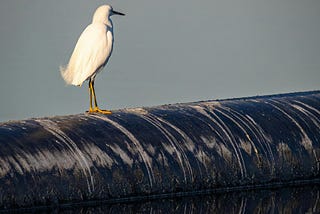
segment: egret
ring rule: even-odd
[[[113,27],[112,20],[109,18],[113,15],[120,15],[124,16],[125,14],[116,11],[109,5],[102,5],[95,10],[91,24],[87,26],[80,36],[77,42],[68,64],[66,67],[61,67],[60,70],[62,76],[66,83],[71,85],[80,86],[87,80],[89,81],[89,90],[90,102],[89,113],[94,113],[111,114],[111,111],[105,110],[101,110],[98,106],[94,86],[95,77],[104,67],[107,63],[112,53],[114,40],[113,35]]]

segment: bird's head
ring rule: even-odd
[[[125,14],[118,12],[114,10],[113,9],[110,5],[103,5],[99,7],[98,7],[95,12],[93,18],[93,22],[98,22],[107,24],[109,21],[110,16],[115,15],[120,15],[124,16]]]

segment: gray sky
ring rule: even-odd
[[[67,63],[77,40],[84,28],[90,23],[93,12],[100,4],[109,3],[117,10],[126,13],[126,17],[112,16],[114,26],[115,42],[113,54],[106,68],[97,76],[95,85],[99,106],[103,109],[114,109],[139,106],[150,106],[162,104],[279,93],[320,89],[320,0],[230,0],[174,1],[164,0],[160,1],[140,0],[107,1],[89,0],[57,0],[53,1],[33,0],[24,1],[18,0],[2,0],[0,4],[0,94],[1,104],[0,121],[38,117],[81,113],[88,109],[89,102],[87,82],[82,87],[66,86],[59,72],[59,66]]]

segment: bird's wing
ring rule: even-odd
[[[68,67],[72,67],[74,75],[73,79],[72,84],[77,85],[81,85],[83,81],[84,81],[93,75],[107,61],[111,54],[112,48],[112,42],[108,42],[107,35],[108,30],[105,25],[101,24],[91,24],[85,29],[79,38],[74,50],[69,63]]]

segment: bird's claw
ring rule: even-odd
[[[112,112],[108,110],[101,110],[100,108],[96,107],[95,108],[91,109],[93,108],[88,109],[90,110],[85,112],[89,113],[93,113],[108,114],[112,114]]]

